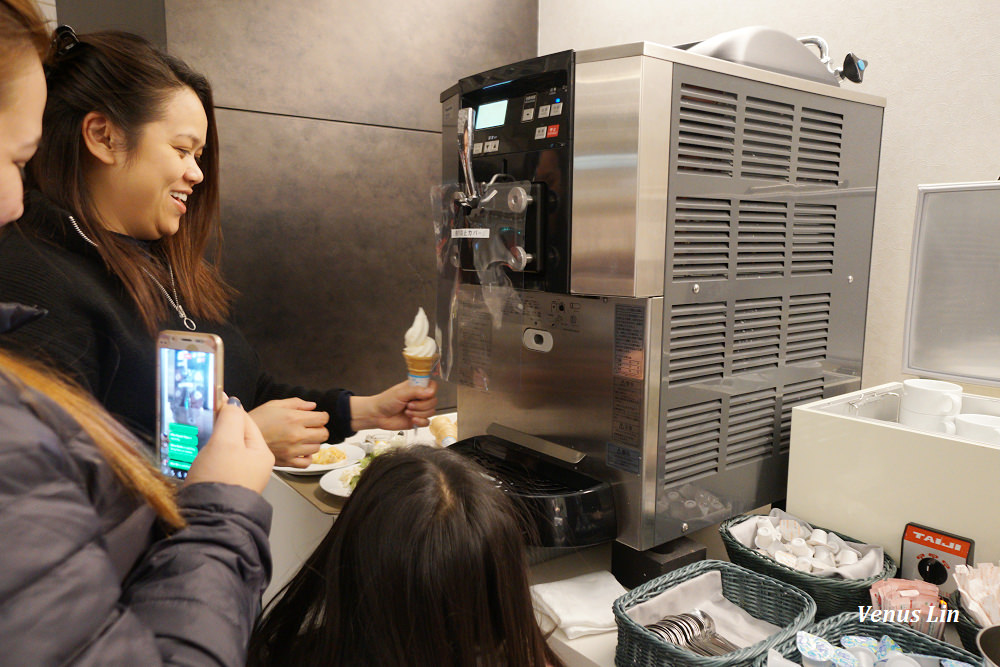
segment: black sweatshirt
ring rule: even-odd
[[[156,412],[156,363],[155,338],[149,334],[121,281],[107,270],[96,249],[88,244],[68,222],[69,213],[56,207],[35,191],[27,196],[23,218],[0,231],[0,302],[18,302],[48,309],[47,316],[30,323],[3,337],[3,346],[47,362],[69,373],[96,397],[106,408],[152,448],[154,440]],[[197,331],[218,334],[224,341],[224,389],[229,396],[237,396],[249,410],[273,399],[297,397],[318,403],[317,409],[330,413],[330,442],[338,442],[350,435],[349,392],[339,389],[319,391],[279,383],[262,370],[259,356],[232,322],[209,322],[196,317]],[[184,330],[183,323],[171,307],[169,316],[159,329]]]

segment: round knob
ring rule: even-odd
[[[534,258],[530,253],[526,252],[524,248],[520,246],[514,246],[511,249],[512,259],[510,263],[511,268],[516,271],[523,271],[527,264],[531,262]]]
[[[521,186],[514,186],[508,193],[507,201],[509,209],[515,213],[520,213],[524,212],[533,199]]]

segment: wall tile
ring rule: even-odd
[[[57,13],[57,7],[55,2],[38,2],[38,5],[44,17],[52,24],[56,24],[58,20]]]
[[[205,73],[215,83],[218,106],[266,111],[320,118],[439,131],[439,93],[464,76],[536,55],[537,25],[537,0],[511,0],[503,2],[440,0],[391,0],[373,3],[302,0],[281,3],[264,0],[165,0],[168,49]]]
[[[236,313],[249,340],[255,344],[267,368],[279,379],[318,388],[342,386],[360,393],[374,393],[406,378],[401,352],[403,336],[419,306],[434,312],[434,256],[429,191],[440,170],[440,134],[428,133],[236,111],[218,111],[222,160],[222,213],[225,238],[224,269],[227,277],[242,293]],[[444,389],[439,399],[442,406],[455,405],[454,392]]]

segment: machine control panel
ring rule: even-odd
[[[554,147],[569,139],[570,120],[564,111],[569,93],[568,85],[555,85],[514,97],[480,103],[476,109],[473,155],[514,153]]]

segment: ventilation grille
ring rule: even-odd
[[[767,368],[777,368],[780,358],[782,299],[776,298],[753,299],[735,302],[735,310],[732,367],[733,374],[756,371]]]
[[[792,418],[792,407],[814,401],[823,398],[823,381],[821,377],[816,379],[785,385],[783,393],[781,418],[779,438],[779,453],[783,454],[788,452],[790,448],[790,430]]]
[[[791,276],[832,275],[834,265],[837,210],[836,205],[820,204],[804,204],[800,203],[795,205],[794,210],[792,240],[792,253]]]
[[[709,199],[678,197],[676,203],[673,248],[673,276],[676,281],[714,279],[727,279],[729,275],[729,263],[731,215],[731,201],[727,199]]]
[[[797,183],[820,183],[837,185],[839,181],[842,138],[843,134],[843,115],[804,107],[801,111],[801,123],[799,133],[799,146],[796,177]]]
[[[782,183],[820,184],[837,186],[839,182],[844,119],[841,114],[689,83],[681,83],[678,105],[677,148],[674,163],[678,172],[730,178],[735,177]]]
[[[688,84],[682,84],[678,125],[678,149],[676,159],[676,166],[678,171],[731,177],[734,173],[737,115],[737,94]]]
[[[786,359],[788,363],[823,360],[826,356],[830,317],[831,301],[829,294],[813,294],[790,296],[786,346]]]
[[[783,181],[789,181],[792,163],[793,132],[795,121],[795,110],[793,105],[747,96],[745,106],[742,151],[739,173],[741,177]]]
[[[717,473],[719,468],[722,416],[722,400],[715,400],[668,410],[664,454],[664,487],[671,487]]]
[[[668,382],[672,385],[686,385],[721,378],[724,372],[726,339],[726,303],[721,303],[678,305],[671,309],[670,344],[670,354],[668,366]]]
[[[787,204],[780,202],[741,201],[738,210],[737,253],[737,277],[741,278],[780,277],[784,275],[786,245],[787,241]]]
[[[758,461],[771,456],[774,446],[775,413],[777,404],[777,394],[774,388],[735,396],[730,399],[726,453],[726,468]]]

